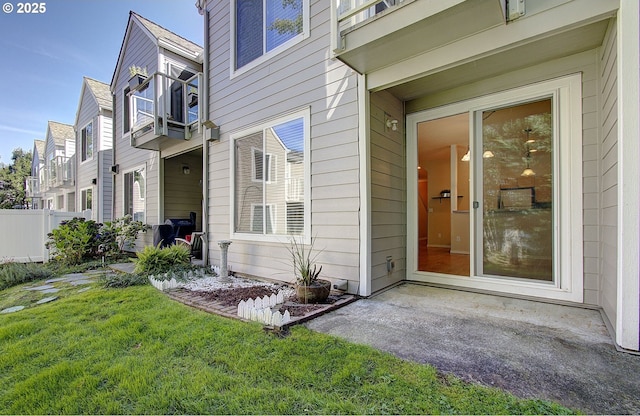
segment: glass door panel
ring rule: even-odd
[[[469,178],[469,112],[417,123],[417,150],[418,156],[416,209],[417,213],[417,270],[441,274],[461,276],[470,276],[470,246],[469,203],[470,199]]]
[[[500,276],[553,282],[554,222],[554,185],[552,98],[522,104],[483,111],[481,115],[482,146],[475,156],[480,172],[478,183],[481,185],[482,207],[477,225],[482,242],[477,247],[477,271],[480,276]]]

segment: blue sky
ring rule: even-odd
[[[0,163],[10,164],[13,149],[20,147],[26,151],[32,150],[34,138],[44,140],[48,120],[69,124],[74,124],[83,76],[87,76],[109,84],[111,80],[126,27],[130,10],[198,44],[203,45],[203,17],[198,14],[194,0],[45,0],[46,10],[43,14],[16,14],[18,0],[0,0],[4,7],[8,1],[15,7],[12,13],[0,12]]]

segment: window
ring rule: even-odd
[[[82,150],[82,161],[85,161],[93,157],[93,123],[91,122],[85,127],[81,130]]]
[[[145,222],[145,168],[142,167],[124,174],[124,182],[123,186],[124,196],[124,215],[131,215],[133,220]]]
[[[234,154],[233,174],[234,202],[233,234],[242,238],[242,233],[260,239],[272,236],[302,235],[308,238],[309,206],[308,159],[306,155],[308,147],[308,112],[304,112],[257,127],[250,131],[242,132],[233,138]]]
[[[235,70],[240,68],[284,44],[290,40],[303,33],[306,10],[306,0],[235,0]]]
[[[92,209],[92,190],[93,189],[89,188],[81,191],[81,207],[82,211],[89,209]]]
[[[130,91],[130,87],[127,86],[123,91],[123,111],[122,115],[123,135],[129,134],[130,129],[130,118],[129,99],[128,95]]]
[[[260,149],[253,148],[253,180],[259,182],[263,181],[269,183],[276,180],[276,176],[275,171],[271,168],[275,166],[272,161],[276,157],[272,154],[268,153],[266,154]]]

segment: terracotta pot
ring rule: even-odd
[[[330,292],[331,286],[331,282],[326,280],[319,279],[307,286],[299,284],[296,284],[296,294],[297,298],[300,303],[321,303],[325,301],[328,297]]]

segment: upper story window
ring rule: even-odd
[[[129,133],[130,129],[130,116],[129,99],[128,95],[130,91],[130,87],[124,87],[122,98],[122,106],[123,110],[122,112],[122,116],[123,136]]]
[[[93,156],[94,139],[93,138],[93,123],[91,122],[81,130],[82,162],[92,158]]]
[[[305,31],[306,9],[307,0],[233,0],[235,16],[235,69],[238,69],[266,54],[279,48],[290,40],[302,35]]]

